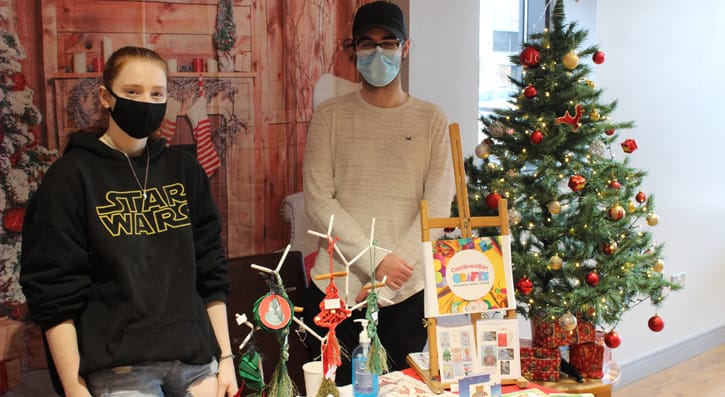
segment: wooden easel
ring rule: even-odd
[[[500,235],[509,235],[509,229],[507,207],[507,201],[503,199],[498,200],[498,216],[491,216],[471,217],[469,204],[465,171],[461,143],[459,125],[453,122],[449,127],[449,131],[456,189],[456,201],[459,215],[455,218],[429,218],[426,200],[421,200],[420,207],[421,237],[423,242],[430,241],[430,228],[445,228],[456,227],[460,228],[462,238],[468,238],[472,237],[473,228],[490,227],[496,227],[500,229]],[[419,367],[409,356],[407,360],[409,364],[434,393],[440,394],[451,385],[441,383],[438,362],[436,325],[437,321],[435,317],[429,317],[428,322],[429,370]],[[481,318],[481,313],[471,314],[471,320],[474,326],[474,334],[476,321]],[[515,310],[511,309],[506,311],[506,318],[516,318]],[[503,384],[514,384],[517,380],[502,379]]]

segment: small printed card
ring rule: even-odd
[[[550,395],[538,389],[531,388],[533,389],[529,389],[518,391],[507,393],[502,395],[502,397],[546,397]]]
[[[491,374],[477,374],[459,379],[458,383],[459,397],[501,397],[502,390],[500,382],[495,380]]]
[[[409,354],[410,359],[414,362],[419,369],[424,370],[429,370],[429,352],[417,352]]]

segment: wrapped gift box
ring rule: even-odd
[[[579,344],[570,345],[569,359],[570,363],[576,368],[583,377],[600,379],[604,375],[603,370],[604,366],[611,360],[611,350],[605,346],[603,339],[603,334],[598,331],[594,342],[590,342]]]
[[[21,360],[19,356],[13,358],[3,359],[0,363],[0,394],[6,393],[20,385],[22,381],[22,375]]]
[[[531,321],[533,343],[537,346],[548,348],[554,348],[576,344],[594,342],[596,334],[593,323],[579,320],[575,329],[571,331],[566,330],[556,321],[543,320],[539,318],[532,318]]]
[[[29,323],[25,327],[24,345],[21,358],[22,368],[23,371],[31,371],[47,368],[47,360],[42,338],[42,331],[37,324]]]
[[[548,348],[533,346],[532,341],[527,339],[520,340],[520,350],[521,372],[524,377],[530,380],[547,381],[555,382],[559,380],[560,374],[560,366],[561,356],[559,348]]]
[[[9,319],[3,316],[0,320],[0,361],[21,356],[23,352],[25,323],[18,321]]]

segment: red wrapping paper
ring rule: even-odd
[[[574,330],[568,331],[559,325],[558,321],[553,321],[543,320],[539,318],[532,318],[531,321],[533,344],[536,346],[548,348],[558,348],[558,347],[591,342],[595,342],[595,328],[593,324],[585,321],[578,321],[577,326]]]
[[[570,356],[569,360],[571,365],[575,367],[583,377],[599,379],[604,375],[603,369],[605,364],[611,360],[611,350],[605,346],[603,339],[603,334],[597,331],[595,341],[579,344],[571,345],[569,354]]]
[[[554,382],[558,381],[560,376],[560,364],[561,356],[558,348],[546,348],[533,346],[531,340],[525,339],[520,340],[521,374],[529,380],[547,381]]]

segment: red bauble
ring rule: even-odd
[[[501,198],[500,194],[496,192],[492,192],[486,196],[485,201],[488,207],[492,209],[497,209],[498,207],[498,203]]]
[[[633,139],[627,139],[621,143],[622,148],[625,153],[631,153],[635,151],[638,148],[635,140]]]
[[[616,242],[611,242],[606,244],[602,244],[602,252],[607,255],[611,255],[616,251],[617,247],[618,247]]]
[[[568,185],[572,191],[577,192],[581,191],[585,187],[586,183],[586,179],[582,176],[578,174],[571,176],[569,180]]]
[[[538,130],[536,130],[530,135],[530,139],[532,143],[537,144],[541,143],[543,141],[544,137],[544,136],[542,132]]]
[[[609,187],[613,189],[620,189],[621,187],[621,183],[616,180],[611,180],[609,184]]]
[[[517,283],[517,288],[522,295],[528,295],[532,292],[533,288],[533,284],[531,280],[524,276],[524,277],[520,279]]]
[[[538,50],[534,47],[529,46],[522,51],[520,55],[520,60],[521,64],[525,67],[533,67],[539,64],[539,60],[540,54]]]
[[[537,91],[535,87],[530,85],[524,89],[524,96],[529,99],[531,99],[537,96]]]
[[[655,315],[648,320],[648,325],[650,329],[654,332],[659,332],[663,329],[665,325],[663,320],[660,316],[656,315]]]
[[[4,229],[13,232],[18,233],[22,232],[23,221],[25,213],[25,209],[21,207],[15,208],[9,208],[4,211],[2,220]]]
[[[617,131],[613,128],[609,128],[611,129],[608,129],[605,133],[610,136],[614,134]]]
[[[602,64],[605,60],[605,55],[603,51],[597,51],[593,54],[592,58],[594,63],[597,64]]]
[[[647,198],[647,195],[642,191],[640,191],[636,194],[635,198],[638,203],[642,203],[646,202]]]
[[[26,80],[23,74],[19,72],[12,74],[11,79],[13,83],[12,91],[21,91],[25,89],[26,87]]]
[[[600,280],[599,275],[595,272],[589,272],[586,276],[586,283],[592,286],[596,286],[598,285]]]
[[[617,332],[613,330],[604,335],[603,339],[606,346],[613,349],[613,348],[617,348],[621,343],[621,339]]]

